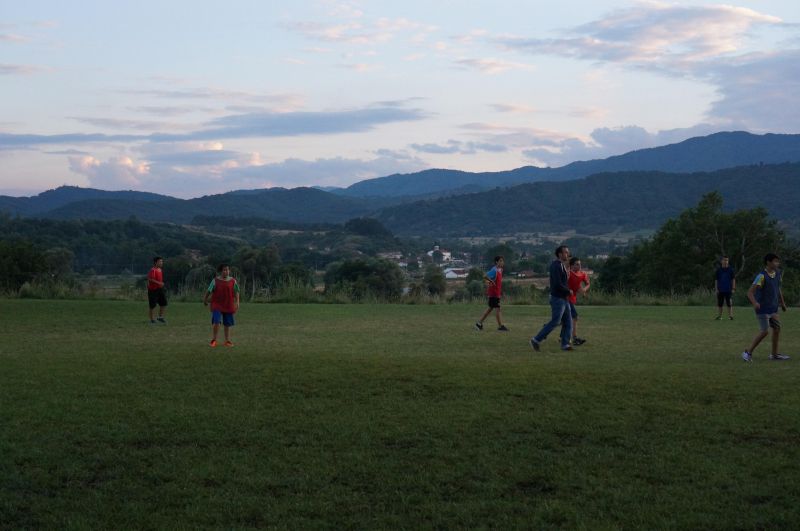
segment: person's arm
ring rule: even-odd
[[[735,270],[732,270],[732,274],[731,272],[732,278],[731,284],[732,288],[732,292],[735,292],[736,290],[736,275]]]
[[[785,312],[787,311],[787,306],[784,299],[782,292],[782,290],[779,290],[779,299],[782,310]]]
[[[208,305],[209,299],[214,289],[215,284],[215,280],[214,282],[213,278],[209,286],[204,295],[203,301],[204,305]]]
[[[240,304],[240,291],[239,287],[238,282],[234,281],[235,304],[235,307],[237,311],[238,311]]]
[[[149,281],[155,284],[160,287],[164,287],[164,282],[157,280],[153,274],[152,269],[148,274],[148,281]]]
[[[490,271],[484,274],[484,281],[487,281],[493,285],[495,285],[495,281],[497,273],[495,268],[492,268]]]
[[[588,275],[587,275],[583,278],[585,278],[584,282],[585,286],[581,289],[581,293],[585,295],[588,291],[590,288],[591,284]]]
[[[755,283],[748,288],[747,297],[752,305],[756,310],[760,309],[760,304],[756,301],[755,296],[755,291],[759,286]]]

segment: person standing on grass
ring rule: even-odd
[[[587,341],[577,336],[578,314],[576,307],[578,293],[585,295],[589,289],[591,285],[587,274],[581,270],[581,260],[577,257],[572,257],[569,261],[570,267],[568,281],[568,286],[571,292],[568,298],[570,312],[572,320],[572,344],[578,347]]]
[[[780,259],[775,253],[769,253],[764,258],[765,267],[755,278],[747,293],[748,298],[755,310],[757,320],[759,324],[760,330],[753,340],[749,348],[742,353],[743,361],[752,362],[752,354],[761,341],[768,335],[768,329],[772,327],[772,349],[769,359],[778,361],[787,360],[791,357],[779,353],[778,349],[781,325],[778,312],[779,307],[785,312],[787,308],[781,290],[781,281],[782,273],[778,268],[780,264]]]
[[[561,245],[555,251],[556,259],[552,261],[549,268],[550,278],[550,293],[551,319],[542,328],[537,335],[530,339],[530,343],[535,351],[539,353],[541,344],[558,324],[561,323],[561,349],[565,351],[573,350],[570,342],[572,331],[572,321],[568,299],[571,293],[568,283],[568,274],[567,267],[570,256],[570,252],[567,246]]]
[[[715,273],[715,290],[717,297],[718,314],[715,319],[721,321],[723,309],[723,301],[727,304],[729,320],[733,320],[733,314],[731,296],[735,291],[736,287],[735,270],[729,264],[729,257],[723,256],[721,259],[720,264]]]
[[[153,324],[159,323],[166,324],[164,316],[165,310],[167,303],[165,285],[163,281],[163,272],[162,270],[164,261],[162,257],[158,256],[153,259],[153,266],[149,272],[147,278],[148,282],[147,285],[150,323]],[[154,310],[157,305],[159,308],[158,317],[154,319]]]
[[[217,346],[217,339],[220,323],[224,326],[225,347],[233,347],[230,328],[235,325],[234,315],[238,310],[240,302],[239,286],[236,280],[230,276],[230,267],[226,264],[220,264],[217,269],[218,274],[211,282],[204,296],[203,303],[208,306],[210,298],[210,309],[212,316],[212,339],[209,344],[212,348]]]
[[[504,263],[504,257],[499,255],[494,257],[494,266],[484,276],[484,282],[488,285],[487,289],[488,307],[481,317],[475,324],[475,329],[479,331],[483,329],[483,322],[492,311],[496,309],[495,313],[499,331],[510,331],[502,322],[500,300],[502,292],[502,279]]]

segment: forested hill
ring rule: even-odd
[[[82,201],[91,201],[114,200],[141,202],[157,202],[174,200],[170,197],[153,193],[134,191],[107,191],[96,189],[71,186],[62,186],[55,189],[46,191],[32,197],[20,197],[0,196],[0,211],[15,215],[34,216],[42,214],[67,205]]]
[[[87,199],[66,204],[41,214],[42,217],[61,219],[99,219],[103,220],[126,219],[133,216],[143,220],[179,223],[188,223],[196,216],[260,217],[291,222],[341,222],[367,214],[376,208],[376,203],[364,199],[343,197],[312,188],[298,188],[292,189],[275,188],[251,193],[233,192],[185,200],[168,197],[161,201],[144,201],[129,199]]]
[[[540,181],[559,181],[576,179],[599,173],[626,171],[658,171],[674,173],[686,173],[715,170],[753,164],[773,164],[789,162],[800,162],[800,135],[776,134],[755,135],[747,132],[723,132],[701,137],[692,138],[676,144],[638,150],[604,159],[574,162],[565,166],[556,168],[523,167],[508,171],[476,173],[451,170],[433,169],[410,174],[399,174],[361,181],[335,193],[355,197],[379,197],[434,193],[471,187],[476,191]]]
[[[576,230],[589,234],[605,233],[618,229],[656,228],[668,218],[697,203],[704,193],[717,190],[722,194],[726,209],[765,207],[773,218],[799,226],[800,222],[800,164],[746,166],[707,173],[677,174],[658,172],[628,172],[599,174],[575,181],[531,183],[508,188],[408,204],[382,209],[376,217],[388,228],[398,235],[429,234],[440,236],[481,235],[505,235],[520,232]]]

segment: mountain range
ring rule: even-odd
[[[134,216],[143,221],[162,221],[187,224],[196,216],[260,217],[298,223],[339,223],[360,216],[374,216],[397,234],[409,235],[438,234],[442,235],[501,234],[575,228],[590,232],[603,232],[620,228],[654,228],[664,220],[696,202],[705,191],[720,190],[728,207],[766,206],[773,216],[794,224],[798,217],[795,205],[800,203],[800,163],[800,146],[800,135],[757,134],[731,132],[693,138],[677,144],[635,151],[606,159],[576,162],[559,168],[524,167],[504,172],[474,173],[449,170],[429,170],[362,181],[344,189],[329,191],[311,188],[243,190],[185,200],[152,193],[129,191],[107,191],[65,186],[30,197],[0,196],[0,211],[14,215],[69,219],[124,219]]]

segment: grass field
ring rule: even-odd
[[[741,308],[736,321],[713,321],[711,308],[657,307],[584,307],[581,334],[589,341],[573,353],[560,353],[554,334],[537,355],[527,343],[550,311],[545,307],[509,306],[504,309],[510,333],[497,332],[489,321],[483,333],[470,329],[483,307],[476,305],[245,305],[239,315],[234,348],[208,348],[208,312],[199,304],[171,304],[166,327],[146,324],[143,302],[4,300],[0,338],[0,528],[339,528],[797,529],[800,525],[800,356],[788,362],[768,362],[768,343],[761,346],[748,366],[738,356],[757,328],[750,311]],[[800,355],[800,309],[784,314],[783,352]]]

